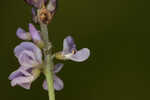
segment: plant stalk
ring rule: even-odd
[[[49,100],[55,100],[55,94],[54,87],[53,76],[53,72],[52,71],[54,66],[53,64],[51,50],[52,45],[51,47],[51,42],[49,40],[48,36],[48,32],[47,25],[42,23],[40,24],[41,30],[41,35],[43,38],[43,39],[45,46],[43,50],[44,52],[44,62],[45,60],[44,74],[46,78],[48,89]]]

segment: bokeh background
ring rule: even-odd
[[[62,42],[64,38],[68,35],[72,35],[74,38],[79,49],[83,47],[88,47],[91,51],[91,57],[86,61],[82,63],[78,63],[70,61],[69,62],[65,62],[65,66],[62,71],[58,74],[64,81],[66,87],[61,91],[56,93],[56,100],[150,100],[150,41],[150,4],[149,0],[59,0],[58,4],[59,4],[58,10],[56,15],[52,22],[49,26],[49,31],[50,37],[53,43],[54,50],[61,50],[62,46]],[[21,42],[16,36],[16,28],[21,27],[28,30],[28,25],[31,21],[31,7],[25,4],[23,0],[1,0],[0,13],[0,63],[1,67],[0,72],[0,96],[1,100],[48,100],[47,92],[43,90],[41,86],[44,76],[42,76],[34,82],[30,91],[24,89],[19,87],[12,88],[8,79],[9,74],[13,71],[18,68],[19,64],[13,53],[13,48]]]

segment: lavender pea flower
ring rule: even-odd
[[[17,46],[14,50],[15,56],[18,58],[20,65],[28,68],[31,68],[39,66],[41,63],[42,65],[42,54],[40,49],[35,45],[31,42],[22,42],[21,44]]]
[[[9,76],[9,78],[11,81],[11,86],[15,86],[18,85],[26,89],[30,89],[31,85],[32,82],[39,76],[41,71],[40,72],[40,67],[42,63],[42,54],[40,49],[35,45],[31,42],[23,42],[14,49],[15,56],[17,57],[21,66],[22,67],[20,67]]]
[[[18,28],[17,32],[16,33],[18,37],[19,38],[23,40],[31,40],[32,39],[35,44],[41,48],[44,46],[43,40],[42,40],[38,30],[37,30],[33,24],[29,24],[29,32],[25,32],[22,28]]]
[[[29,24],[29,31],[32,37],[33,42],[38,45],[38,46],[42,48],[43,46],[44,48],[44,42],[42,40],[38,30],[37,30],[33,24]]]
[[[56,76],[56,72],[57,73],[63,68],[63,64],[59,63],[61,64],[56,64],[53,70],[53,73],[54,85],[55,90],[59,91],[63,89],[64,85],[62,80],[58,77]],[[44,90],[48,90],[47,83],[47,82],[45,79],[43,83],[43,88]]]
[[[40,70],[38,69],[31,68],[27,68],[22,66],[22,67],[19,68],[15,71],[10,74],[9,79],[10,81],[11,79],[11,86],[13,87],[17,85],[18,85],[26,89],[30,89],[31,87],[32,82],[38,78],[40,74]]]
[[[63,51],[62,51],[58,53],[56,53],[56,58],[62,60],[70,60],[78,62],[82,62],[86,60],[87,60],[90,55],[90,50],[88,48],[84,48],[79,50],[76,49],[76,46],[72,37],[70,36],[69,36],[65,38],[63,44]]]

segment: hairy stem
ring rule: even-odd
[[[54,89],[53,76],[53,72],[52,71],[54,66],[53,63],[52,59],[51,55],[52,57],[51,50],[51,44],[48,37],[48,32],[47,25],[42,23],[40,24],[41,30],[41,35],[43,38],[45,46],[43,50],[44,52],[44,57],[45,65],[44,72],[46,79],[48,87],[49,100],[55,100],[55,93]]]

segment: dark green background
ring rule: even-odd
[[[62,71],[58,75],[64,80],[65,88],[61,91],[56,93],[56,100],[150,100],[150,38],[150,4],[149,0],[59,0],[59,6],[57,14],[49,27],[49,31],[51,40],[53,41],[53,45],[55,50],[61,50],[62,46],[62,42],[64,38],[68,35],[72,35],[74,37],[79,49],[83,47],[88,47],[91,51],[91,56],[86,62],[80,63],[70,62],[65,62],[65,66]],[[0,63],[1,67],[0,72],[0,100],[48,100],[47,92],[44,91],[41,86],[43,78],[43,76],[39,79],[33,83],[32,88],[30,91],[25,90],[19,87],[12,88],[8,79],[8,75],[13,71],[19,66],[18,62],[13,53],[13,48],[21,42],[16,36],[16,28],[21,27],[28,29],[28,25],[31,21],[31,8],[25,4],[23,0],[1,0],[0,5]]]

